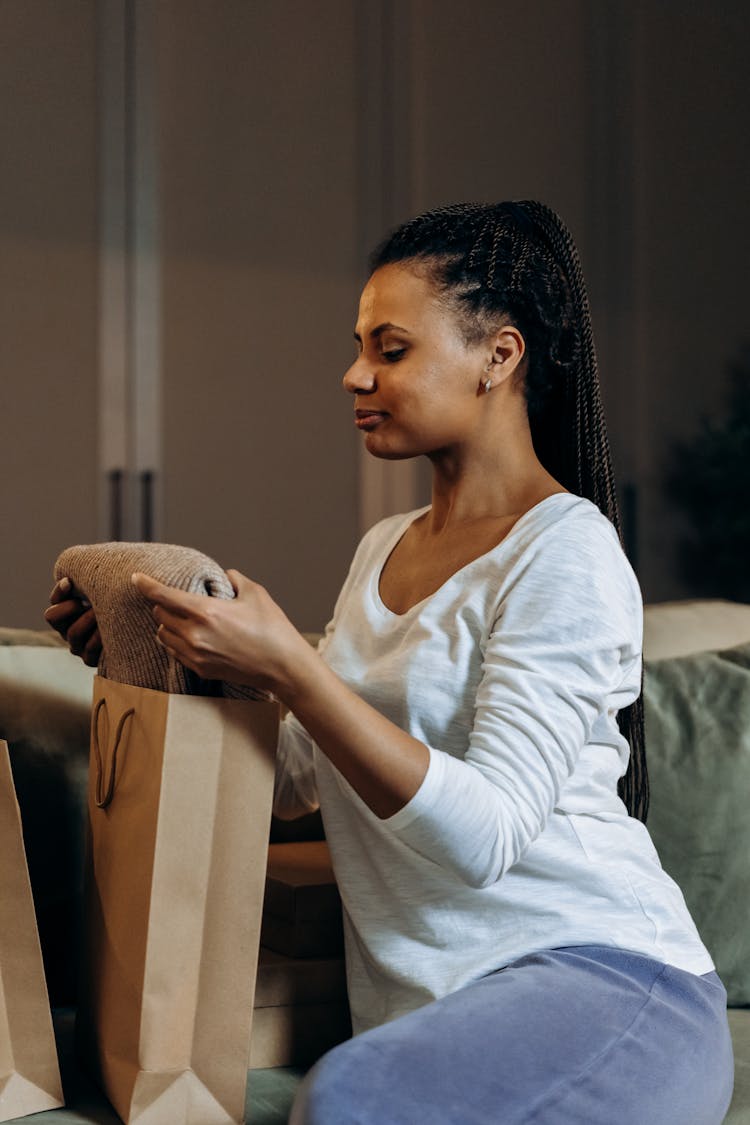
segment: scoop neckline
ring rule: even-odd
[[[538,512],[541,508],[562,497],[577,501],[585,499],[569,491],[551,493],[523,513],[501,540],[492,547],[453,572],[437,589],[401,613],[391,610],[385,603],[380,594],[380,582],[383,570],[392,552],[414,522],[431,509],[431,504],[405,514],[403,520],[398,523],[394,532],[388,539],[377,566],[373,568],[370,586],[372,600],[380,615],[399,620],[405,620],[445,590],[451,583],[468,570],[502,549],[515,534],[517,529]]]

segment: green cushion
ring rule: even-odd
[[[680,886],[699,931],[716,964],[732,1006],[750,1005],[750,819],[747,800],[750,795],[750,643],[721,651],[645,662],[644,693],[647,756],[652,795],[648,826],[665,869]]]
[[[725,1125],[750,1125],[750,1010],[732,1010],[728,1014],[733,1043],[735,1062],[735,1079],[733,1097],[730,1109],[725,1119]]]
[[[63,647],[65,643],[61,636],[48,628],[44,630],[37,630],[18,628],[0,627],[0,647],[19,646],[46,647]]]

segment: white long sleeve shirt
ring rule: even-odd
[[[275,810],[287,817],[320,806],[343,903],[349,995],[355,1033],[449,993],[531,951],[572,945],[599,944],[633,950],[698,974],[714,969],[678,889],[662,869],[645,826],[629,817],[616,791],[627,766],[629,749],[617,726],[616,713],[639,696],[641,675],[642,601],[639,586],[610,523],[589,500],[559,492],[529,510],[500,544],[459,570],[434,593],[401,615],[390,612],[379,596],[379,578],[387,558],[412,521],[426,509],[386,519],[369,531],[359,546],[320,649],[326,662],[359,696],[430,749],[429,768],[420,788],[404,808],[383,821],[370,811],[292,715],[281,725]]]

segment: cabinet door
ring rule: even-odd
[[[2,533],[0,556],[0,625],[43,628],[42,614],[51,584],[51,568],[59,551],[72,542],[94,540],[97,526],[97,128],[95,4],[84,0],[6,0],[0,7],[0,295],[0,510]]]
[[[357,435],[340,377],[351,361],[360,265],[355,259],[358,186],[354,6],[347,0],[305,4],[284,0],[272,4],[222,4],[219,19],[212,4],[161,4],[153,32],[157,45],[155,94],[160,111],[157,142],[161,287],[161,454],[164,474],[158,484],[163,539],[193,544],[266,585],[300,629],[320,629],[329,617],[357,539]]]

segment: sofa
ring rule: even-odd
[[[750,606],[717,600],[662,603],[646,607],[644,626],[646,739],[651,788],[649,827],[664,865],[681,888],[728,991],[736,1067],[735,1092],[726,1125],[750,1125],[750,643]],[[52,632],[0,628],[0,736],[9,743],[48,983],[58,1036],[67,1107],[38,1115],[39,1125],[104,1125],[117,1120],[103,1098],[77,1069],[70,1042],[75,1000],[92,671],[71,655]],[[313,1060],[348,1033],[337,895],[318,818],[295,825],[273,824],[256,1001],[248,1093],[248,1121],[253,1125],[283,1125],[300,1078]]]

